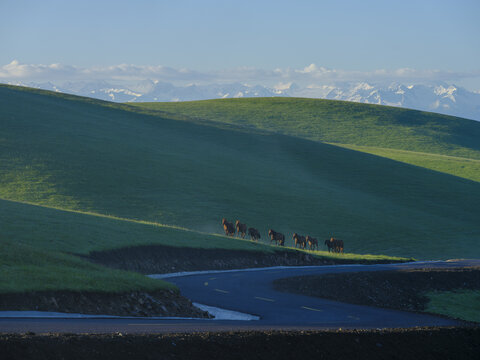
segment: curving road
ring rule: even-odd
[[[141,332],[183,332],[206,331],[281,329],[382,328],[428,326],[439,326],[460,325],[458,321],[429,315],[348,304],[334,301],[293,294],[277,292],[272,286],[272,280],[295,276],[347,272],[393,270],[391,269],[439,268],[480,266],[480,260],[454,260],[456,261],[422,262],[399,264],[318,266],[312,267],[280,267],[274,268],[203,272],[191,274],[150,275],[154,278],[162,278],[177,285],[184,296],[190,298],[193,302],[259,316],[260,320],[255,321],[175,320],[119,319],[0,319],[0,332],[65,332],[88,333],[122,332],[126,333]]]
[[[272,282],[277,279],[295,276],[333,273],[431,267],[440,268],[480,265],[480,261],[460,261],[375,265],[347,265],[304,267],[274,268],[268,270],[224,272],[175,277],[164,279],[177,285],[181,290],[183,295],[199,303],[233,310],[250,314],[258,315],[261,319],[258,324],[265,323],[278,325],[303,326],[372,328],[454,325],[456,321],[429,315],[348,304],[329,300],[275,291],[272,286]]]

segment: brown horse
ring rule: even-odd
[[[315,246],[318,251],[318,243],[317,239],[312,237],[308,235],[306,236],[306,240],[310,248],[310,250],[315,250]]]
[[[269,229],[268,234],[269,235],[271,239],[271,244],[274,240],[276,244],[277,245],[284,246],[285,240],[285,239],[284,235],[271,229]]]
[[[305,249],[306,245],[306,238],[303,236],[299,235],[296,233],[294,233],[292,238],[293,238],[295,245],[296,248],[298,244],[301,247],[299,248]]]
[[[334,239],[335,251],[338,253],[344,253],[344,244],[343,240],[338,239]]]
[[[246,238],[245,237],[247,231],[247,227],[246,224],[241,224],[239,220],[236,220],[235,226],[237,231],[238,236],[239,235],[241,235],[242,238]]]
[[[226,236],[234,236],[235,232],[235,229],[232,223],[228,222],[224,217],[222,220],[222,223]]]
[[[343,240],[333,238],[332,236],[329,240],[325,240],[325,245],[327,245],[329,252],[343,253],[344,251],[344,244]]]

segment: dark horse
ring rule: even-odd
[[[334,239],[333,238],[325,240],[324,244],[328,247],[328,252],[335,252],[335,250],[334,245],[332,240]]]
[[[228,222],[224,217],[222,220],[222,224],[226,235],[229,236],[234,236],[235,232],[235,229],[232,223]]]
[[[336,239],[332,237],[332,238],[325,240],[325,244],[328,248],[329,253],[330,252],[343,253],[344,251],[344,244],[343,240],[337,239]]]
[[[269,229],[268,234],[269,235],[271,239],[271,244],[274,240],[276,244],[277,245],[284,246],[285,240],[285,239],[284,235],[271,229]]]
[[[314,250],[316,246],[317,250],[318,250],[318,243],[317,239],[312,237],[308,235],[306,237],[306,240],[310,248],[310,250]]]
[[[335,251],[338,253],[344,253],[344,244],[343,240],[338,239],[334,239]]]
[[[248,228],[248,233],[251,239],[252,240],[257,241],[261,238],[260,234],[258,230],[254,228]]]

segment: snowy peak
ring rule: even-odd
[[[272,87],[260,85],[250,85],[237,82],[225,84],[221,83],[204,85],[190,84],[180,86],[167,82],[149,79],[128,84],[114,84],[104,81],[82,82],[82,81],[57,84],[51,82],[41,83],[17,83],[13,85],[22,85],[55,91],[97,98],[104,100],[120,102],[185,101],[224,98],[291,96],[352,101],[357,102],[402,107],[435,112],[478,120],[480,120],[480,92],[472,92],[457,86],[445,83],[429,84],[406,84],[392,83],[385,85],[379,85],[363,82],[332,84],[311,84],[302,86],[292,82],[278,84]]]

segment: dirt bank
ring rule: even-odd
[[[116,294],[92,292],[52,291],[48,291],[0,295],[0,310],[13,310],[48,311],[72,313],[94,314],[128,316],[168,316],[191,317],[208,317],[208,314],[193,306],[189,300],[181,296],[178,292],[170,290],[163,290],[146,293],[138,291],[133,292]]]
[[[354,304],[367,305],[397,309],[401,310],[420,311],[424,310],[429,299],[423,293],[432,290],[447,291],[457,289],[480,289],[480,269],[475,267],[470,269],[427,269],[371,272],[346,273],[315,276],[304,276],[278,280],[274,282],[274,286],[277,290],[296,293],[330,299]]]
[[[56,334],[40,335],[29,334],[25,335],[6,334],[0,335],[0,351],[2,359],[21,360],[36,359],[100,359],[104,360],[111,359],[119,360],[128,359],[220,359],[224,360],[237,359],[289,359],[370,359],[420,359],[424,360],[459,359],[477,359],[480,352],[480,328],[429,328],[423,329],[368,331],[352,331],[243,332],[202,333],[165,335],[130,335],[120,334],[98,335],[60,335]]]
[[[370,264],[393,262],[391,261],[357,261],[339,258],[335,259],[329,259],[318,257],[301,251],[278,251],[274,253],[267,253],[250,251],[175,247],[153,245],[149,246],[139,246],[91,253],[86,257],[92,261],[109,267],[126,270],[139,272],[144,274],[165,273],[184,271],[207,270],[220,270],[274,266],[319,265],[350,264],[355,263],[366,263]]]

